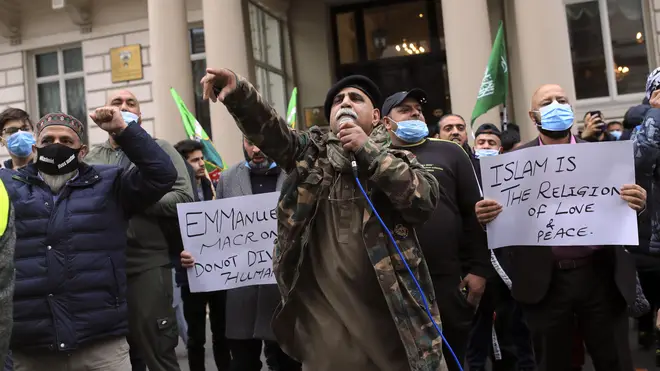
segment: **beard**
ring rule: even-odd
[[[539,126],[537,126],[539,132],[544,135],[552,139],[562,139],[568,137],[571,133],[571,128],[565,129],[567,130],[556,131],[552,131],[544,129]]]
[[[40,172],[39,173],[42,178],[46,184],[53,192],[57,194],[67,183],[70,180],[77,174],[78,170],[75,170],[69,173],[58,175],[51,175]]]

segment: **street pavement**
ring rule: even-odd
[[[634,365],[637,371],[649,371],[658,369],[655,365],[655,354],[653,350],[649,351],[642,351],[637,344],[636,332],[634,329],[633,323],[631,320],[631,330],[629,334],[631,348],[633,352]],[[207,320],[206,365],[206,369],[210,371],[215,371],[216,369],[213,361],[212,352],[210,348],[211,344],[210,330]],[[190,371],[187,361],[187,357],[185,347],[181,340],[176,350],[179,361],[181,371]],[[595,371],[589,359],[587,360],[583,371]],[[262,356],[262,362],[264,365],[261,371],[268,371]]]

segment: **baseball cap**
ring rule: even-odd
[[[425,104],[427,101],[427,94],[423,90],[416,88],[406,91],[401,91],[394,94],[388,97],[385,101],[382,107],[381,111],[381,115],[384,116],[388,115],[391,111],[391,110],[399,105],[408,98],[412,98],[416,100],[421,104]]]

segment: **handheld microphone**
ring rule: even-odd
[[[349,152],[349,158],[351,163],[351,167],[353,172],[357,179],[358,171],[358,170],[356,158],[354,152],[350,151],[352,152]],[[355,118],[345,115],[340,118],[338,122],[339,126],[347,122],[355,122]]]

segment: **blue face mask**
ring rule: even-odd
[[[18,157],[23,158],[28,157],[32,152],[32,147],[36,142],[33,134],[29,132],[23,131],[18,131],[10,136],[7,140],[7,147],[10,153]]]
[[[612,131],[608,133],[617,140],[621,140],[620,139],[622,135],[622,131],[618,131]]]
[[[478,158],[486,157],[495,156],[499,154],[499,151],[494,149],[476,149],[475,152],[475,156]]]
[[[121,113],[122,117],[127,125],[131,125],[131,124],[135,123],[137,124],[139,120],[139,116],[133,113],[126,111],[121,111]]]
[[[565,131],[572,127],[574,120],[574,114],[570,105],[566,104],[561,104],[555,101],[549,105],[541,108],[539,111],[541,115],[541,128],[550,131]]]
[[[409,143],[416,143],[422,140],[427,137],[429,133],[428,126],[423,122],[419,120],[407,120],[396,123],[398,128],[394,132],[395,135],[403,141]]]

